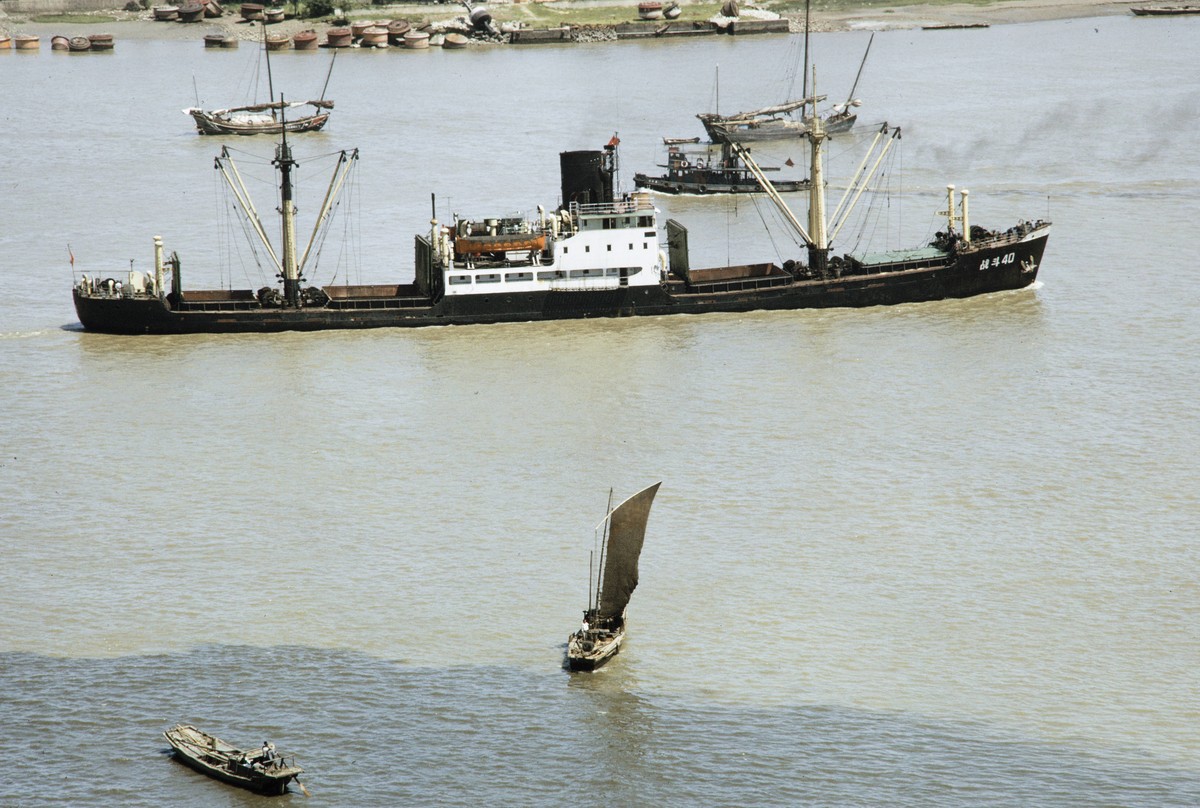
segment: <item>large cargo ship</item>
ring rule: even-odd
[[[564,152],[560,156],[562,203],[554,210],[539,207],[536,215],[436,222],[415,238],[415,278],[394,284],[303,286],[303,272],[311,251],[297,254],[291,172],[295,164],[285,133],[273,160],[280,177],[281,248],[276,252],[251,204],[245,203],[247,217],[277,271],[282,285],[257,289],[187,289],[178,255],[165,258],[162,240],[156,236],[154,273],[131,271],[125,279],[83,277],[73,288],[74,303],[82,325],[88,330],[126,334],[249,332],[419,326],[826,307],[857,307],[965,297],[1028,286],[1036,279],[1051,224],[1023,221],[998,232],[970,225],[966,190],[957,197],[951,185],[946,209],[947,229],[927,246],[903,251],[835,255],[829,246],[861,191],[847,194],[827,222],[821,150],[826,136],[819,120],[806,135],[811,153],[808,225],[802,225],[741,145],[730,145],[806,246],[806,254],[785,262],[691,268],[686,226],[671,219],[661,226],[650,193],[616,194],[617,137],[598,150]],[[318,227],[358,154],[346,151],[332,179],[317,223]],[[877,165],[899,133],[882,127],[861,166]],[[248,196],[225,151],[217,163],[239,200]],[[864,188],[872,173],[861,169],[850,189]]]

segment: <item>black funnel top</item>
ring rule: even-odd
[[[562,202],[564,209],[574,202],[582,204],[611,203],[613,199],[614,172],[611,159],[606,159],[606,152],[598,150],[560,152]]]

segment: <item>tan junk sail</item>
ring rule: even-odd
[[[609,515],[609,532],[605,556],[598,610],[600,618],[619,618],[623,613],[638,582],[638,563],[652,503],[661,481],[630,497],[615,508]]]

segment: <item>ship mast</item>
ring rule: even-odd
[[[282,277],[284,285],[284,296],[288,305],[299,309],[300,304],[299,285],[300,281],[296,257],[295,228],[295,210],[291,177],[291,170],[296,165],[286,138],[286,120],[284,120],[281,142],[276,150],[276,157],[273,163],[279,170],[281,175],[282,260]]]
[[[823,274],[827,265],[829,248],[828,243],[825,210],[825,183],[823,177],[823,144],[827,137],[822,121],[817,112],[815,92],[816,88],[815,67],[813,73],[812,119],[804,135],[810,143],[809,231],[811,237],[808,242],[809,262],[810,268]]]

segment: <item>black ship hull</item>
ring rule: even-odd
[[[635,183],[636,187],[667,194],[697,194],[702,195],[748,193],[763,193],[762,187],[752,176],[743,181],[731,181],[727,179],[691,178],[680,178],[667,176],[651,176],[639,173],[635,175]],[[809,189],[809,183],[805,180],[784,180],[771,183],[775,190],[780,193],[804,191]]]
[[[888,305],[965,297],[1026,287],[1035,282],[1048,236],[1048,228],[1036,230],[1024,238],[900,262],[864,265],[847,264],[820,277],[806,277],[803,266],[790,271],[771,264],[692,273],[689,280],[673,276],[663,284],[646,287],[621,287],[603,290],[424,296],[413,286],[390,287],[390,294],[328,300],[325,304],[295,308],[261,306],[250,292],[184,293],[182,301],[169,302],[153,296],[126,296],[74,290],[75,309],[85,330],[121,334],[241,333],[457,325],[593,318]]]

